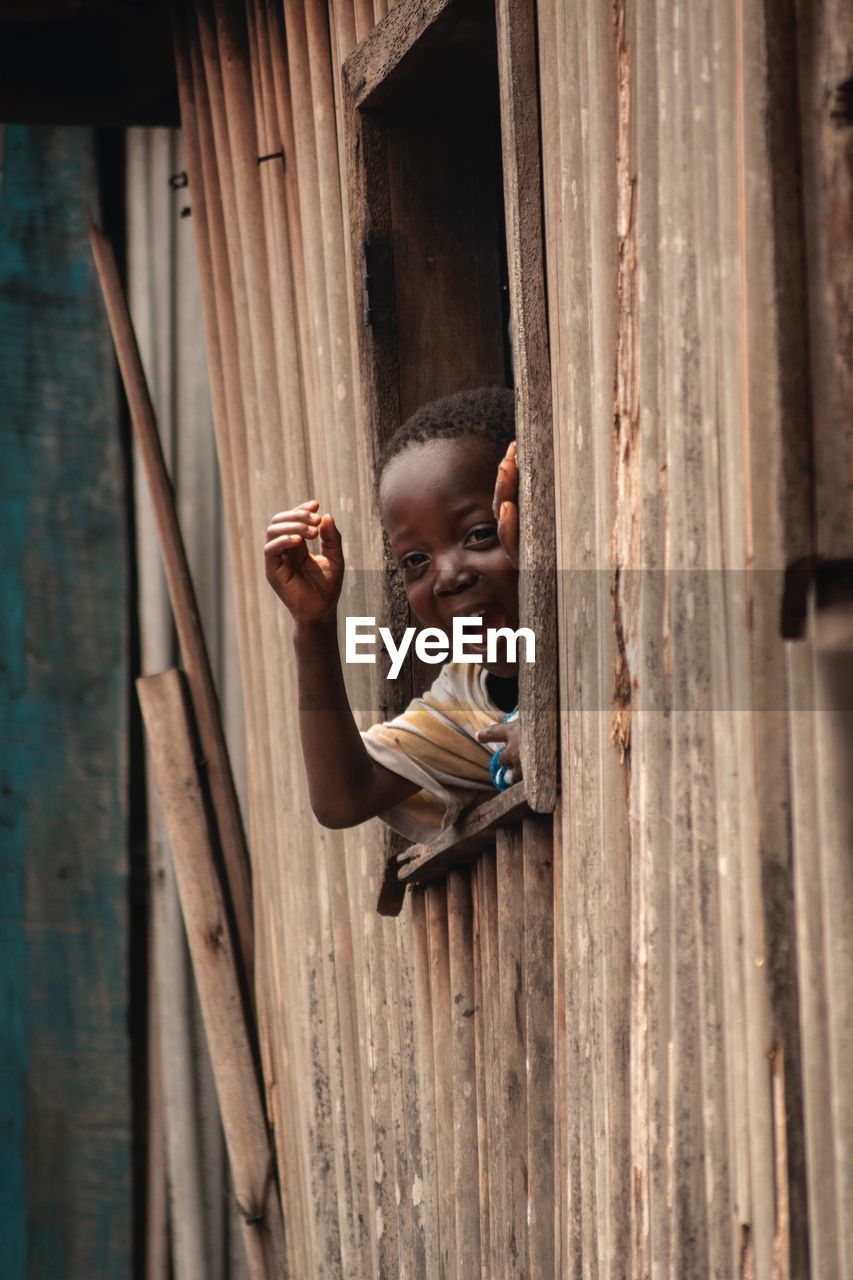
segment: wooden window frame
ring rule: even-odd
[[[557,797],[558,700],[556,622],[556,549],[552,410],[544,264],[544,245],[535,0],[495,0],[504,208],[518,444],[521,541],[520,624],[535,629],[537,662],[519,666],[523,782],[483,803],[427,845],[405,848],[392,841],[378,909],[392,914],[401,908],[404,886],[436,878],[494,842],[494,831],[530,813],[552,813]],[[391,215],[383,135],[370,110],[387,99],[394,86],[413,74],[423,53],[444,37],[465,10],[465,0],[400,0],[344,62],[345,124],[351,241],[355,296],[364,298],[364,323],[359,326],[358,341],[363,416],[374,456],[384,437],[400,422],[399,369],[396,357]],[[387,611],[392,626],[408,616],[403,586],[389,573]],[[399,682],[392,715],[407,705],[413,689]]]

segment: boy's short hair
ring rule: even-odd
[[[515,436],[515,393],[510,389],[498,386],[484,386],[478,388],[460,391],[425,404],[409,417],[383,445],[375,462],[374,473],[377,489],[387,464],[410,445],[424,443],[434,440],[472,436],[493,444],[496,450],[503,452]]]

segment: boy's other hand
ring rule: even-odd
[[[499,465],[493,504],[493,511],[498,524],[498,538],[505,553],[515,568],[519,567],[518,469],[516,442],[512,441]]]
[[[273,517],[267,530],[264,551],[267,580],[298,622],[319,622],[333,615],[341,590],[344,568],[341,536],[330,514],[318,515],[319,502],[311,500],[294,509],[278,513]],[[308,540],[318,540],[318,554],[311,554],[308,549]]]
[[[513,720],[497,722],[477,732],[476,737],[478,741],[496,750],[500,748],[500,744],[504,744],[499,761],[501,766],[512,770],[512,783],[520,781],[522,777],[520,750],[520,720],[517,715]]]

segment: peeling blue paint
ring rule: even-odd
[[[128,992],[127,694],[128,680],[126,536],[113,362],[86,239],[86,202],[96,203],[93,136],[85,130],[9,126],[6,130],[0,191],[0,707],[0,1250],[6,1279],[80,1277],[115,1280],[131,1274],[131,1157],[129,1048],[126,1023]]]

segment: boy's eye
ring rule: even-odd
[[[428,557],[423,553],[416,553],[412,552],[402,557],[400,561],[400,567],[405,571],[422,567],[428,561]]]
[[[468,538],[468,542],[479,543],[488,541],[497,537],[497,527],[494,523],[477,526],[469,531]]]

